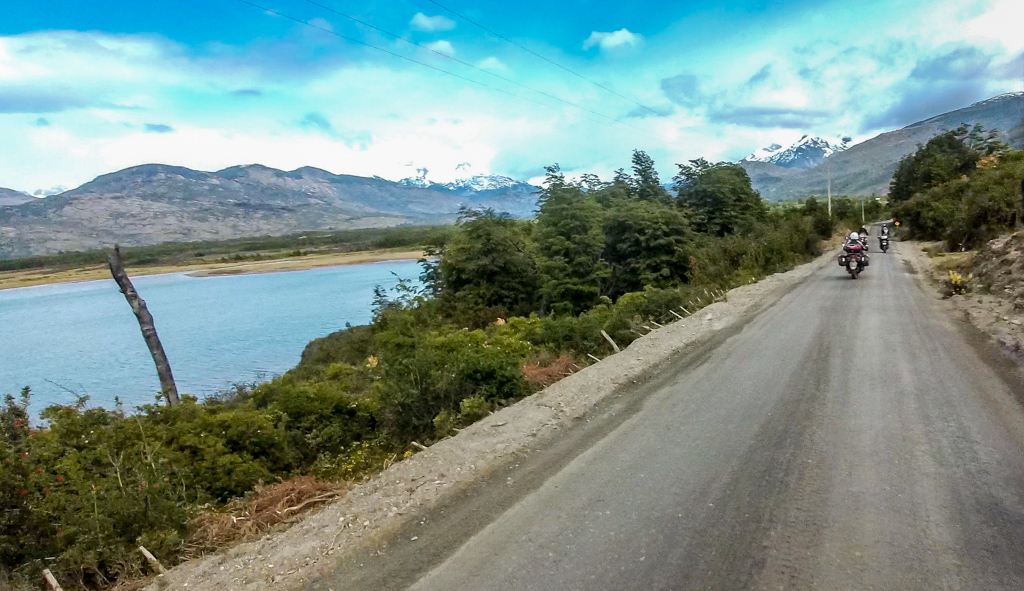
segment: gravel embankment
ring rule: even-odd
[[[605,400],[628,391],[634,384],[648,379],[661,365],[775,301],[822,265],[834,262],[832,251],[815,261],[728,292],[726,301],[717,302],[682,320],[677,321],[636,340],[628,348],[566,378],[548,388],[490,416],[405,461],[401,461],[348,493],[345,497],[302,520],[290,528],[177,567],[160,577],[149,589],[175,589],[224,591],[296,588],[331,570],[341,557],[371,547],[441,501],[481,481],[509,460],[510,456],[548,443]]]
[[[944,297],[943,305],[949,313],[961,317],[990,338],[1003,354],[1024,368],[1024,234],[1017,233],[991,242],[972,257],[971,264],[975,273],[968,293]],[[898,252],[923,275],[938,297],[942,297],[949,271],[936,268],[936,259],[932,259],[923,249],[928,244],[917,242],[904,242]]]

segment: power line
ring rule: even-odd
[[[461,75],[391,51],[386,49],[337,32],[333,30],[263,6],[247,0],[237,0],[240,2],[263,11],[321,31],[338,37],[344,40],[376,50],[389,55],[430,69],[479,86],[525,101],[547,108],[552,108],[549,105]],[[620,121],[612,119],[615,123],[640,131],[644,131],[625,124]],[[595,123],[610,125],[604,122],[590,120]],[[593,112],[602,117],[608,118],[608,116]],[[431,51],[428,47],[422,47]]]
[[[304,0],[308,3],[350,20],[363,26],[369,28],[396,39],[425,50],[475,70],[530,91],[600,117],[608,119],[614,122],[639,131],[643,130],[626,124],[615,118],[579,105],[570,101],[549,93],[518,82],[450,55],[386,30],[357,18],[341,12],[331,7],[312,0]]]
[[[581,74],[532,50],[453,10],[445,6],[434,0],[425,0],[485,31],[496,37],[509,43],[533,55],[538,58],[563,70],[596,86],[608,92],[656,115],[663,116],[663,114],[613,90]]]
[[[536,104],[547,107],[548,105],[504,90],[431,65],[421,61],[408,57],[345,35],[332,30],[269,8],[264,7],[248,0],[238,0],[239,2],[295,22],[336,36],[350,42],[355,43],[416,64],[426,67],[430,69],[507,95]]]

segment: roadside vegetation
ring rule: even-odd
[[[1021,180],[1024,176],[1024,151],[1013,150],[997,139],[996,133],[963,126],[938,135],[901,161],[893,177],[889,195],[894,216],[900,220],[909,238],[931,241],[942,241],[950,252],[972,250],[1013,228],[1021,216]]]
[[[635,151],[631,175],[621,169],[609,183],[589,174],[578,180],[566,179],[557,166],[550,167],[536,220],[519,220],[489,211],[465,211],[451,230],[431,233],[421,291],[401,283],[393,292],[377,292],[372,324],[350,328],[309,343],[297,367],[271,381],[202,401],[187,397],[177,406],[150,405],[136,409],[54,406],[42,411],[45,426],[31,426],[26,408],[31,392],[7,399],[0,412],[0,581],[37,584],[41,569],[50,568],[67,588],[103,588],[151,572],[136,547],[143,544],[168,566],[262,531],[342,492],[344,485],[375,472],[613,351],[602,332],[624,347],[656,326],[711,302],[719,291],[786,270],[817,255],[838,224],[817,200],[771,207],[751,188],[746,172],[737,165],[699,160],[679,166],[674,195],[663,188],[649,156]],[[880,205],[871,200],[869,216],[881,216]],[[423,240],[410,229],[409,241]]]

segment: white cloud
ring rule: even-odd
[[[541,68],[516,53],[498,54],[488,40],[460,39],[459,56],[489,71],[515,70],[515,80],[581,105],[588,113],[478,76],[481,80],[548,107],[495,92],[392,57],[346,46],[331,36],[297,25],[281,39],[243,47],[215,47],[198,53],[158,36],[53,31],[0,37],[0,138],[0,186],[29,191],[61,185],[74,187],[98,175],[145,162],[160,162],[210,170],[252,161],[283,169],[310,165],[341,173],[399,179],[409,175],[408,162],[438,174],[468,160],[477,169],[522,178],[540,176],[544,165],[560,162],[566,171],[594,171],[605,177],[628,162],[631,147],[648,150],[666,180],[675,172],[673,164],[702,156],[712,159],[738,159],[763,146],[802,134],[873,133],[912,121],[922,113],[966,105],[954,90],[965,85],[980,94],[1020,89],[1020,82],[995,78],[994,70],[1007,70],[1024,40],[997,26],[1010,20],[1017,0],[977,0],[969,13],[945,10],[965,0],[921,0],[920,14],[893,13],[886,26],[875,28],[877,10],[856,19],[823,19],[812,28],[799,19],[756,36],[739,25],[705,41],[696,60],[689,32],[711,27],[702,21],[684,20],[643,38],[626,30],[590,35],[588,48],[627,50],[638,43],[644,48],[644,63],[617,59],[578,63],[581,71],[633,100],[660,110],[668,97],[675,105],[661,117],[629,118],[626,125],[612,124],[592,112],[618,118],[640,107],[552,68]],[[965,42],[992,56],[992,67],[947,92],[925,80],[917,88],[906,83]],[[297,124],[314,111],[331,124],[331,134]],[[329,52],[311,59],[296,50],[319,42],[334,44]],[[894,108],[942,94],[943,100],[908,113]],[[146,123],[173,125],[174,133],[144,133]],[[449,40],[432,46],[443,53],[455,52]],[[871,128],[862,122],[891,113]],[[34,125],[42,115],[51,126]],[[452,64],[437,66],[464,74]]]
[[[428,43],[424,46],[432,50],[452,57],[455,53],[455,49],[449,41],[445,40],[439,40],[434,42]]]
[[[595,46],[599,46],[601,50],[611,50],[627,46],[635,46],[642,40],[642,36],[631,32],[628,29],[624,28],[617,31],[611,32],[603,32],[593,31],[586,41],[585,39],[582,48],[587,50]]]
[[[415,29],[428,32],[441,31],[450,31],[456,27],[456,22],[442,15],[434,16],[426,16],[423,12],[419,12],[414,15],[410,22],[410,26]]]
[[[477,62],[476,66],[483,69],[494,71],[499,71],[503,72],[508,70],[507,66],[497,58],[493,56],[490,56]]]
[[[995,41],[1001,43],[1008,51],[1021,51],[1024,47],[1024,34],[1021,30],[1021,23],[1024,23],[1024,5],[1018,0],[996,0],[989,10],[976,18],[965,23],[963,28],[967,35],[968,39],[983,41]]]

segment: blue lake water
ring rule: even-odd
[[[417,280],[421,268],[413,261],[397,261],[290,272],[199,278],[177,273],[133,278],[133,282],[152,313],[180,391],[202,397],[230,388],[233,384],[264,381],[295,366],[307,342],[343,328],[347,322],[356,325],[369,323],[374,286],[393,287],[399,278]],[[112,407],[117,396],[127,408],[154,401],[161,388],[134,314],[112,280],[0,290],[0,395],[17,394],[24,385],[32,388],[31,410],[34,416],[49,404],[67,404],[75,402],[74,392],[89,396],[89,406]]]

